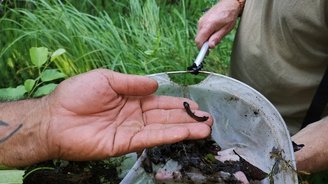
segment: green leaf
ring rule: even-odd
[[[15,88],[4,88],[0,89],[0,98],[4,100],[15,100],[23,98],[25,93],[27,92],[24,86],[22,85],[20,85]]]
[[[27,79],[26,81],[25,79],[24,86],[26,91],[29,92],[33,89],[34,86],[36,81],[32,79]]]
[[[66,52],[66,50],[61,48],[59,49],[58,49],[54,52],[53,53],[51,56],[51,61],[53,61],[58,57]]]
[[[24,170],[4,170],[0,171],[0,183],[13,184],[22,184],[23,182],[23,180]]]
[[[208,154],[203,158],[207,161],[207,162],[212,163],[216,161],[217,161],[214,155],[210,153]]]
[[[41,76],[41,80],[44,82],[51,81],[57,79],[66,77],[64,76],[66,75],[60,72],[56,69],[48,69],[46,70],[43,72],[42,72]]]
[[[44,47],[33,47],[31,48],[30,49],[30,57],[32,62],[35,66],[39,68],[47,61],[49,52],[48,53],[48,49]]]
[[[52,84],[48,84],[37,89],[37,90],[33,96],[36,97],[38,97],[46,95],[50,93],[56,88],[57,84],[51,83]]]

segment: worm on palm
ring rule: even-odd
[[[199,122],[203,122],[208,120],[209,117],[207,116],[202,116],[202,117],[195,115],[196,114],[192,112],[190,106],[188,102],[183,102],[184,107],[188,115],[194,119]]]

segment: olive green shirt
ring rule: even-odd
[[[319,83],[328,64],[328,0],[246,0],[245,7],[240,22],[234,45],[231,64],[231,76],[253,87],[269,99],[282,115],[289,129],[292,134],[299,130]]]

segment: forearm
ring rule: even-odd
[[[328,129],[328,116],[319,121],[311,124],[304,128],[300,132],[293,136],[293,139],[296,143],[305,145],[301,150],[296,152],[295,154],[297,165],[298,170],[302,171],[306,171],[311,173],[320,171],[328,169],[328,133],[327,135]]]
[[[47,125],[47,111],[46,98],[40,98],[42,99],[26,100],[12,102],[0,103],[0,164],[11,166],[25,166],[46,159],[47,155],[46,135]]]

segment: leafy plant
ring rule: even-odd
[[[22,184],[22,177],[24,173],[24,171],[22,170],[12,170],[9,169],[5,170],[0,170],[0,183],[7,184]]]
[[[54,82],[55,80],[64,78],[66,75],[56,69],[49,68],[49,64],[66,52],[64,49],[59,49],[52,53],[49,52],[47,48],[43,47],[32,47],[29,51],[31,62],[33,64],[33,68],[36,68],[38,73],[38,77],[34,79],[26,79],[23,84],[18,86],[14,88],[4,88],[0,89],[0,98],[6,100],[15,100],[20,99],[26,97],[30,98],[31,97],[39,97],[47,94],[54,90],[57,85]]]
[[[0,21],[1,30],[0,45],[0,57],[4,62],[0,63],[0,78],[16,77],[10,80],[0,81],[0,86],[5,86],[22,83],[21,79],[33,78],[33,73],[30,69],[20,70],[29,66],[25,59],[29,56],[23,50],[37,45],[41,45],[53,50],[57,48],[65,48],[68,54],[56,60],[54,64],[58,70],[62,71],[65,75],[70,76],[85,72],[95,68],[107,68],[124,73],[141,74],[150,74],[169,71],[184,70],[192,63],[198,52],[194,40],[197,27],[197,21],[205,9],[212,5],[212,1],[201,1],[185,0],[177,1],[145,0],[103,1],[93,1],[87,0],[81,1],[60,1],[30,0],[31,8],[11,8]],[[231,39],[224,39],[218,49],[212,50],[207,58],[207,63],[204,67],[205,70],[226,74],[230,57]]]

